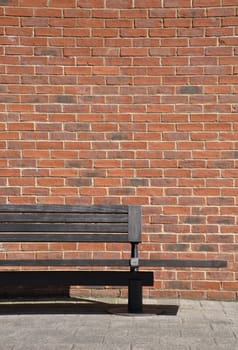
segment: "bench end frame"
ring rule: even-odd
[[[133,205],[128,207],[128,238],[129,242],[134,243],[139,243],[141,242],[142,224],[142,213],[141,206]]]

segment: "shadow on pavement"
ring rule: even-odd
[[[172,316],[176,316],[178,311],[179,305],[144,305],[142,314],[128,314],[126,304],[113,304],[99,301],[95,301],[86,299],[71,299],[66,299],[54,301],[50,300],[40,300],[36,299],[32,300],[0,302],[0,315],[33,314],[90,314],[94,315],[101,314],[113,314],[129,316],[157,315]]]

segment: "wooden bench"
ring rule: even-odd
[[[141,313],[143,309],[142,286],[153,286],[153,271],[139,271],[139,266],[156,267],[194,267],[217,268],[226,266],[226,261],[220,260],[144,260],[139,260],[138,246],[141,241],[141,206],[116,205],[100,206],[95,205],[89,206],[73,205],[0,205],[0,242],[87,242],[91,243],[100,242],[111,242],[116,244],[123,242],[129,243],[131,247],[131,255],[129,259],[50,259],[26,260],[22,259],[14,260],[4,259],[0,260],[0,266],[14,267],[14,271],[0,271],[0,287],[11,286],[28,286],[32,287],[43,286],[57,286],[86,285],[103,286],[107,285],[114,286],[128,286],[128,313]],[[128,267],[127,271],[117,270],[105,271],[105,269],[98,270],[99,267]],[[70,266],[93,268],[93,270],[64,270]],[[51,267],[50,270],[35,270],[35,266],[42,267]],[[15,269],[24,266],[24,270]],[[59,266],[65,269],[59,270]]]
[[[153,272],[139,272],[138,245],[141,241],[141,208],[137,206],[120,206],[112,205],[108,206],[54,205],[0,205],[0,242],[94,242],[110,242],[117,243],[125,242],[131,244],[131,259],[98,259],[86,260],[81,259],[23,260],[12,260],[6,259],[0,260],[0,266],[11,266],[15,268],[13,271],[0,271],[0,286],[54,286],[91,285],[100,286],[104,285],[117,286],[128,286],[128,313],[142,313],[142,286],[153,286]],[[59,268],[67,266],[90,267],[128,267],[128,271],[114,270],[110,271],[98,270],[89,271],[59,270]],[[50,266],[52,270],[34,270],[36,266]],[[23,271],[16,270],[16,267],[24,267]],[[29,268],[34,267],[33,272]],[[29,267],[26,272],[25,266]],[[55,265],[56,269],[52,269]]]

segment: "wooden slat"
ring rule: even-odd
[[[36,205],[8,205],[0,205],[0,212],[13,212],[17,213],[26,212],[32,213],[36,212],[69,213],[74,213],[72,212],[79,213],[128,213],[128,206],[124,205],[92,205],[88,206],[82,205],[40,205],[42,204]]]
[[[129,259],[113,259],[115,260],[109,259],[100,259],[92,260],[84,259],[86,260],[78,259],[60,259],[62,260],[56,259],[43,259],[45,260],[39,259],[32,260],[28,259],[18,260],[14,260],[10,259],[12,260],[0,260],[0,266],[55,266],[108,266],[129,266],[130,262]]]
[[[57,285],[61,286],[80,285],[86,285],[103,286],[107,285],[114,286],[128,286],[129,280],[141,280],[142,285],[151,286],[153,285],[153,272],[138,272],[114,271],[9,271],[0,271],[0,286],[53,286]]]
[[[0,223],[23,223],[23,222],[27,223],[31,222],[32,223],[128,223],[128,218],[127,214],[115,214],[111,213],[110,215],[103,213],[93,213],[89,214],[83,213],[73,213],[75,214],[67,213],[61,213],[59,216],[59,213],[4,213],[0,213]]]
[[[0,232],[83,232],[114,233],[125,233],[128,231],[127,224],[119,223],[114,224],[110,223],[109,224],[99,223],[76,223],[74,224],[70,223],[66,224],[60,223],[42,223],[2,223],[0,226]]]
[[[114,234],[89,234],[91,233],[85,234],[76,234],[63,233],[61,234],[52,232],[52,233],[23,233],[0,233],[0,242],[128,242],[128,235],[122,233]]]
[[[128,238],[130,242],[138,243],[141,242],[141,233],[142,229],[141,216],[141,207],[139,206],[129,206],[128,219]]]
[[[76,259],[69,259],[61,260],[57,259],[35,260],[28,260],[25,259],[21,260],[0,260],[0,266],[130,266],[130,259],[98,259],[92,260],[84,259],[86,260]],[[145,260],[141,259],[140,262],[140,266],[155,267],[193,267],[212,268],[227,267],[227,261],[221,260],[165,260]]]
[[[221,260],[191,260],[185,259],[187,260],[179,259],[166,259],[150,260],[146,260],[142,259],[141,261],[140,259],[140,265],[149,267],[147,266],[153,267],[157,266],[162,267],[194,267],[213,268],[226,267],[227,265],[227,261]]]

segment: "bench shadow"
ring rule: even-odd
[[[167,316],[176,316],[179,308],[179,305],[144,305],[142,314],[129,314],[127,311],[127,304],[113,304],[104,302],[85,299],[78,299],[70,298],[61,300],[53,301],[49,299],[39,300],[39,299],[19,301],[20,300],[8,301],[0,301],[0,315],[15,315],[22,314],[20,315],[33,314],[76,314],[95,315],[110,314],[130,316],[146,316],[150,315]]]

